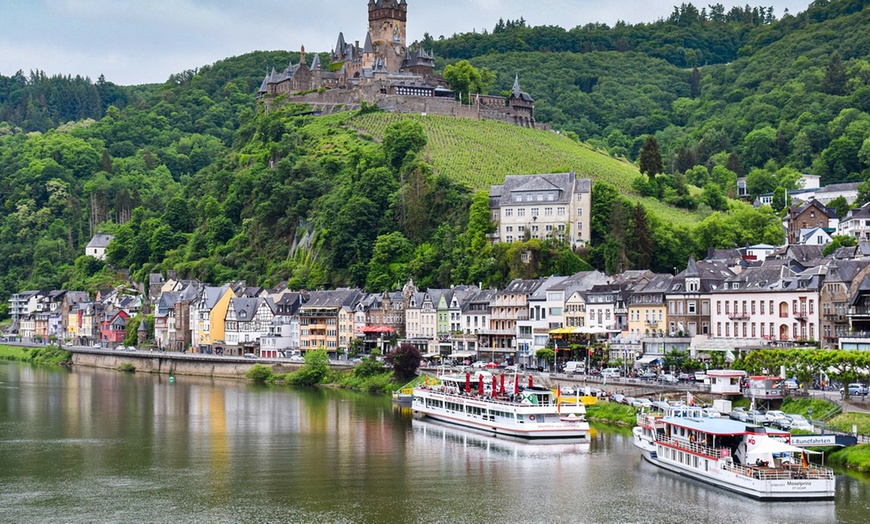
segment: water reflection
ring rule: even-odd
[[[388,399],[338,391],[267,388],[229,381],[176,376],[174,383],[163,377],[90,370],[67,371],[0,362],[0,508],[3,522],[77,523],[92,522],[360,522],[409,523],[502,521],[507,522],[717,522],[863,523],[870,512],[870,483],[840,475],[836,502],[792,503],[759,503],[670,474],[641,461],[628,433],[606,429],[593,433],[590,443],[531,444],[498,439],[435,423],[413,419],[409,409],[393,408]]]

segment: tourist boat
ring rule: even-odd
[[[490,435],[526,439],[587,439],[590,427],[585,418],[585,406],[579,402],[570,404],[562,403],[559,392],[535,385],[530,376],[528,386],[520,388],[520,378],[514,374],[509,381],[504,374],[499,377],[483,371],[473,373],[440,375],[440,385],[422,385],[414,388],[412,410],[417,415],[483,432]],[[505,387],[506,382],[510,384],[510,388]]]
[[[638,416],[638,424],[633,430],[633,441],[647,461],[672,472],[760,500],[796,500],[833,499],[835,494],[835,478],[831,469],[809,463],[807,454],[811,452],[790,445],[790,434],[730,419],[702,417],[700,409],[683,407],[663,414],[642,412]]]

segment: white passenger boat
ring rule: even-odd
[[[790,434],[742,422],[721,418],[709,418],[701,416],[700,410],[682,408],[681,412],[664,414],[642,413],[638,415],[638,424],[633,430],[633,441],[647,461],[665,469],[728,490],[761,500],[796,500],[833,499],[835,494],[835,477],[831,469],[809,463],[808,451],[789,445]]]
[[[504,375],[496,378],[489,371],[439,376],[440,385],[415,387],[412,405],[413,413],[444,422],[476,430],[492,435],[528,439],[587,439],[590,427],[585,418],[585,406],[578,402],[569,404],[561,403],[559,395],[547,388],[530,384],[522,389],[519,384],[520,378],[515,375],[509,379]]]

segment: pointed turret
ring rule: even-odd
[[[321,65],[320,58],[319,54],[315,54],[311,65],[311,69],[312,71],[321,69]]]
[[[363,52],[365,54],[373,54],[374,52],[372,40],[370,31],[367,34]]]
[[[513,91],[513,96],[520,98],[518,97],[520,97],[522,93],[520,87],[519,79],[517,74],[515,78],[515,80],[512,91]]]
[[[302,47],[301,45],[300,56],[300,65],[306,65],[306,54],[304,44]]]
[[[696,277],[694,278],[700,277],[700,272],[697,265],[694,255],[691,255],[689,258],[685,275],[686,278]]]

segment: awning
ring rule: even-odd
[[[571,334],[575,333],[574,328],[561,328],[557,329],[551,330],[549,332],[550,335],[562,335]]]
[[[580,329],[579,333],[588,334],[605,334],[611,332],[608,329],[600,327],[584,327]]]
[[[466,351],[461,351],[459,352],[455,352],[451,354],[450,353],[450,357],[455,358],[467,358],[475,356],[477,354],[476,352]]]
[[[663,359],[664,355],[652,354],[645,354],[636,360],[636,364],[648,364],[654,361]]]

